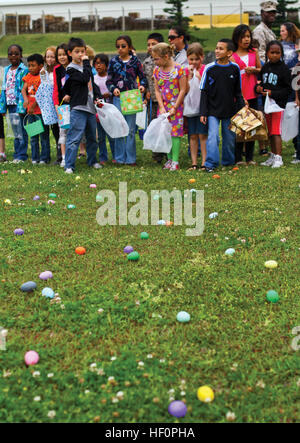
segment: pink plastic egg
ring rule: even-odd
[[[95,184],[90,184],[90,188],[95,188],[98,186]]]
[[[39,360],[39,356],[37,352],[31,350],[26,353],[24,359],[27,366],[29,366],[37,364]]]

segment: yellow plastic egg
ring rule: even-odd
[[[203,386],[199,388],[197,392],[197,396],[199,400],[205,403],[209,403],[213,401],[214,399],[214,393],[212,389],[208,386]]]
[[[4,204],[9,205],[11,205],[11,201],[9,199],[5,199],[7,200],[4,200]]]
[[[270,260],[265,262],[265,267],[270,268],[268,269],[273,269],[278,267],[278,263],[274,260]]]
[[[196,183],[196,179],[190,179],[189,182],[191,184]]]
[[[75,180],[78,180],[76,181],[80,180],[81,177],[80,176],[76,176]]]

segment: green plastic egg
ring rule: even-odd
[[[133,261],[138,261],[140,258],[140,256],[138,252],[135,251],[127,255],[128,260]]]
[[[277,303],[279,300],[279,293],[278,295],[277,291],[273,290],[269,290],[267,293],[267,300],[272,303]]]

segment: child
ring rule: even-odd
[[[300,89],[299,82],[300,62],[299,61],[293,71],[293,88],[296,92],[296,100],[295,102],[298,107],[300,107],[300,100],[299,87]],[[297,140],[296,147],[296,151],[294,156],[295,158],[290,162],[293,164],[300,164],[300,118],[299,121],[299,126]],[[300,60],[300,46],[298,46],[297,49],[299,60]]]
[[[55,55],[56,53],[56,48],[55,46],[51,46],[46,49],[44,58],[45,64],[45,68],[47,72],[50,82],[54,87],[54,69],[56,65],[57,64]],[[60,164],[62,160],[62,156],[61,149],[59,146],[59,127],[57,123],[52,125],[51,126],[52,134],[53,134],[56,144],[57,159],[56,160],[54,164]],[[43,76],[41,76],[42,81],[43,80]]]
[[[205,169],[204,165],[206,158],[206,144],[207,140],[208,132],[207,126],[200,122],[199,115],[194,117],[187,117],[188,127],[188,134],[190,138],[190,149],[191,153],[192,165],[188,170],[197,170],[198,151],[199,147],[199,141],[200,141],[202,157],[202,164],[201,169]],[[195,74],[199,82],[199,86],[200,88],[200,83],[205,67],[203,63],[204,57],[204,52],[202,46],[198,43],[194,43],[189,46],[187,52],[187,56],[189,64],[188,73],[188,80],[191,80]],[[188,83],[188,93],[189,91],[189,81]]]
[[[8,58],[11,64],[5,68],[0,103],[0,114],[8,112],[9,113],[13,132],[15,137],[14,142],[14,158],[13,163],[19,163],[27,160],[28,137],[23,125],[25,110],[23,106],[23,98],[21,93],[23,84],[22,79],[28,72],[27,67],[22,62],[22,48],[18,45],[14,44],[8,47]],[[4,146],[4,131],[1,138]],[[5,157],[5,153],[2,157],[0,148],[0,159]],[[13,118],[12,114],[13,114],[18,118]]]
[[[268,43],[266,50],[266,56],[267,62],[263,67],[258,77],[258,83],[256,87],[256,92],[263,95],[264,97],[268,96],[273,99],[280,108],[284,109],[287,103],[289,95],[291,92],[291,72],[283,60],[283,48],[281,43],[275,40]],[[265,115],[271,142],[271,153],[269,158],[264,162],[261,165],[277,168],[283,166],[282,155],[282,148],[281,129],[283,115],[284,111],[281,111]]]
[[[159,33],[153,33],[148,36],[147,43],[148,55],[143,64],[143,69],[145,73],[147,79],[148,85],[148,89],[146,94],[146,98],[148,110],[148,122],[150,123],[152,119],[156,118],[158,114],[158,103],[156,98],[155,89],[155,85],[153,75],[155,64],[152,55],[152,49],[156,44],[164,42],[163,36]],[[152,157],[155,162],[161,163],[165,154],[159,153],[153,153]]]
[[[171,151],[168,155],[168,160],[163,168],[171,171],[175,171],[179,169],[179,158],[181,139],[183,135],[183,103],[186,92],[186,79],[184,67],[174,62],[173,57],[173,51],[171,47],[165,43],[160,43],[152,48],[152,53],[156,67],[154,73],[156,96],[159,106],[159,110],[160,114],[170,113],[169,119],[172,125],[172,147]]]
[[[66,69],[72,59],[68,54],[68,49],[67,44],[63,43],[56,48],[55,56],[57,65],[53,71],[53,80],[54,84],[53,95],[53,100],[56,110],[63,100],[63,94],[62,90],[66,80]],[[58,143],[60,146],[62,159],[60,165],[61,167],[65,168],[65,147],[66,141],[67,129],[63,129],[59,128],[59,138]]]
[[[235,46],[235,51],[230,59],[239,66],[241,72],[242,84],[242,91],[244,99],[249,107],[258,110],[257,95],[254,90],[257,82],[257,76],[261,69],[261,65],[258,53],[258,51],[254,50],[252,44],[252,32],[248,26],[243,24],[236,27],[233,33],[232,40]],[[247,165],[253,165],[257,164],[253,160],[255,141],[245,142],[246,160]],[[242,159],[244,144],[244,142],[237,142],[235,149],[235,161],[237,165],[245,164]]]
[[[29,73],[22,79],[24,83],[22,90],[22,94],[24,101],[23,105],[29,115],[29,124],[37,120],[33,116],[37,116],[43,121],[40,108],[37,104],[35,97],[37,91],[41,83],[40,72],[44,66],[44,57],[40,54],[33,54],[27,58]],[[49,130],[49,126],[44,125],[44,132],[39,135],[31,137],[32,164],[45,164],[50,162],[50,153]],[[39,136],[41,141],[41,154],[40,156],[39,141]]]
[[[84,41],[79,38],[70,38],[68,45],[68,55],[72,57],[72,61],[67,69],[67,77],[66,82],[63,88],[64,102],[70,101],[71,112],[70,121],[70,128],[67,135],[66,145],[65,172],[68,174],[72,174],[74,170],[79,144],[84,134],[86,135],[87,147],[87,159],[88,165],[96,169],[100,169],[101,165],[96,162],[97,143],[96,136],[96,116],[95,103],[102,97],[98,86],[94,84],[94,79],[88,57],[86,54],[86,46]]]
[[[232,41],[228,39],[222,39],[217,43],[215,52],[216,58],[216,62],[207,65],[202,78],[200,87],[201,91],[201,103],[200,108],[201,122],[208,125],[209,130],[207,144],[207,156],[205,162],[206,172],[213,172],[215,168],[219,166],[220,155],[219,150],[219,126],[221,121],[222,129],[222,163],[224,166],[235,165],[235,159],[234,153],[236,137],[234,133],[229,130],[230,120],[235,114],[239,110],[245,105],[241,90],[241,79],[239,67],[235,64],[229,61],[234,51],[234,46]]]
[[[112,94],[108,90],[106,85],[107,77],[107,70],[109,62],[108,56],[104,54],[97,54],[94,58],[93,62],[93,66],[97,73],[94,77],[94,81],[99,88],[102,95],[106,102],[111,103],[112,101]],[[99,150],[100,164],[105,164],[108,160],[108,156],[106,144],[106,135],[108,138],[112,155],[112,161],[115,162],[114,157],[114,140],[106,134],[101,124],[97,118],[97,127]]]
[[[141,62],[139,60],[132,52],[133,48],[131,39],[128,35],[124,35],[117,38],[116,43],[118,54],[110,61],[108,69],[108,76],[106,84],[109,90],[113,95],[113,103],[121,112],[120,95],[121,92],[135,89],[139,89],[143,94],[147,85],[147,80],[144,74]],[[126,139],[122,138],[115,139],[115,157],[116,163],[123,164],[127,164],[132,166],[136,166],[136,141],[135,137],[136,127],[136,114],[124,116],[129,126],[130,132]],[[137,78],[139,78],[139,88],[138,85]]]

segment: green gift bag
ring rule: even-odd
[[[37,120],[31,123],[29,123],[25,125],[26,117],[27,119],[28,115],[26,115],[23,122],[24,126],[25,129],[29,137],[32,137],[40,134],[44,132],[44,129],[43,124],[41,118],[37,115],[34,116],[38,119]]]
[[[124,115],[130,115],[138,113],[143,111],[143,103],[142,96],[141,92],[137,89],[133,89],[135,90],[132,90],[121,92],[120,96],[120,100],[122,113]]]

